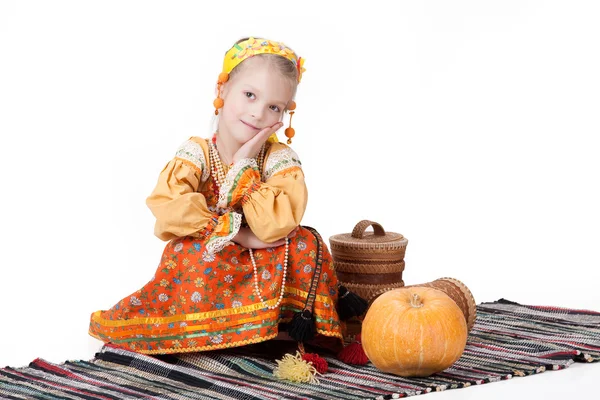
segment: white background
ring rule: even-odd
[[[472,291],[478,303],[503,298],[524,303],[600,310],[598,249],[600,241],[599,147],[600,73],[600,6],[595,1],[413,1],[386,3],[382,2],[309,2],[1,1],[0,6],[0,271],[0,365],[21,366],[39,356],[53,362],[92,358],[101,343],[87,336],[90,312],[108,307],[140,287],[153,275],[165,244],[153,236],[153,217],[144,204],[159,174],[182,141],[193,135],[209,136],[214,88],[225,51],[240,37],[255,35],[285,42],[306,59],[306,71],[298,92],[293,147],[302,159],[309,188],[309,204],[303,223],[318,229],[324,237],[350,231],[360,219],[371,219],[407,237],[405,284],[417,284],[448,276],[462,280]],[[600,366],[596,364],[436,395],[442,398],[504,398],[508,396],[595,393]]]

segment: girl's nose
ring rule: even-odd
[[[251,111],[251,115],[256,119],[260,120],[262,118],[264,111],[262,105],[256,105]]]

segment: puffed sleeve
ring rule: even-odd
[[[152,193],[146,200],[146,204],[156,218],[155,229],[155,235],[162,240],[167,241],[177,237],[190,236],[206,238],[206,247],[209,253],[217,252],[230,243],[232,238],[237,234],[241,225],[242,215],[234,211],[230,211],[222,215],[210,211],[205,198],[203,194],[198,192],[201,184],[207,180],[209,176],[205,147],[206,143],[203,139],[192,137],[181,145],[172,160],[168,162],[159,175],[158,181]]]
[[[218,206],[234,209],[242,208],[246,220],[249,226],[258,238],[265,242],[270,243],[278,240],[288,235],[295,227],[299,225],[306,209],[308,195],[300,160],[295,152],[289,147],[282,143],[273,143],[266,158],[263,175],[261,176],[255,159],[246,159],[240,160],[231,167],[220,190]]]

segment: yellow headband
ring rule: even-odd
[[[246,59],[258,54],[276,54],[284,57],[293,62],[296,66],[298,73],[298,82],[301,82],[302,73],[306,70],[303,68],[304,58],[297,57],[295,53],[281,42],[276,42],[264,39],[251,38],[236,44],[227,52],[224,59],[222,72],[229,73],[239,64]]]

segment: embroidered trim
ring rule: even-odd
[[[214,254],[221,251],[224,247],[235,243],[230,240],[238,233],[241,226],[242,214],[235,212],[230,212],[230,233],[225,236],[213,237],[207,242],[206,247],[208,254]]]
[[[200,237],[205,239],[209,237],[210,237],[218,224],[218,217],[213,216],[204,229],[203,229],[198,232],[199,236]]]
[[[219,216],[223,215],[230,211],[229,209],[224,209],[220,207],[208,205],[207,207],[210,212]]]
[[[167,349],[151,350],[146,350],[140,349],[135,351],[144,354],[166,354],[190,352],[197,352],[201,351],[223,349],[262,342],[277,337],[278,333],[275,333],[270,335],[262,337],[251,339],[243,340],[236,342],[230,342],[222,344],[218,344],[205,346],[201,346],[192,348],[185,348],[175,349],[171,348]]]
[[[242,206],[249,200],[252,193],[258,190],[261,186],[261,184],[256,182],[253,182],[251,186],[247,189],[242,198],[241,202]]]
[[[298,156],[295,151],[288,147],[286,147],[270,154],[267,160],[263,175],[263,181],[265,182],[274,175],[286,169],[293,167],[297,167],[301,168],[301,163]]]
[[[192,140],[189,139],[182,143],[176,152],[175,157],[192,163],[195,167],[196,166],[202,173],[201,179],[203,183],[207,180],[210,175],[210,170],[207,166],[207,164],[203,149],[200,145]]]
[[[277,317],[277,313],[273,312],[264,315],[260,315],[242,319],[228,321],[227,323],[218,323],[211,321],[205,324],[189,326],[184,327],[181,334],[193,334],[203,330],[220,328],[224,330],[230,329],[231,327]],[[145,335],[149,338],[158,333],[162,333],[162,330],[153,328],[153,325],[145,325],[140,324],[132,329],[117,331],[117,332],[110,330],[108,334],[102,332],[98,332],[99,335],[114,340],[125,341],[134,338],[139,338],[139,335]],[[261,307],[257,307],[254,311],[265,309],[261,302]],[[110,329],[105,329],[104,332],[105,332]],[[149,326],[149,328],[144,327]]]
[[[222,310],[180,315],[176,315],[167,317],[133,318],[125,320],[109,320],[99,316],[103,311],[97,311],[92,314],[91,320],[105,328],[108,327],[119,327],[148,324],[152,323],[165,324],[173,322],[190,321],[212,318],[223,316],[229,316],[253,312],[265,308],[264,303],[259,302],[245,306],[234,308],[230,308]],[[291,294],[299,297],[304,300],[308,297],[308,292],[293,287],[285,286],[285,293]],[[317,294],[316,299],[319,303],[333,305],[334,301],[329,297]],[[284,301],[303,307],[304,304],[285,295]],[[277,301],[274,299],[268,299],[266,305],[274,305]]]
[[[217,204],[218,207],[227,208],[229,203],[229,199],[236,187],[238,178],[240,177],[247,168],[252,168],[258,171],[258,165],[255,159],[251,158],[245,158],[235,163],[228,172],[223,183],[221,185],[219,192],[219,198]]]

